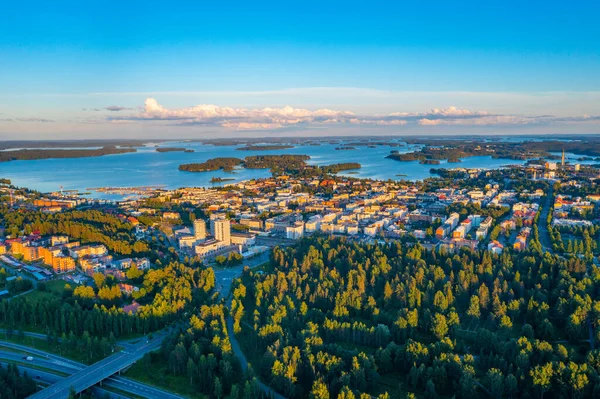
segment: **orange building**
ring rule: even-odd
[[[71,208],[76,206],[77,202],[73,200],[61,200],[41,199],[37,199],[35,200],[34,201],[34,205],[40,207],[52,207]]]
[[[52,267],[55,273],[63,273],[75,270],[75,262],[73,258],[66,256],[57,256],[52,258]]]
[[[68,256],[64,256],[62,252],[61,248],[53,247],[48,248],[40,247],[39,250],[39,255],[43,260],[44,264],[48,266],[52,267],[55,273],[64,273],[75,269],[75,262],[73,258]]]
[[[61,249],[59,248],[54,248],[52,247],[48,248],[40,247],[39,250],[39,255],[43,260],[44,264],[51,266],[53,265],[53,258],[61,255],[62,253]]]
[[[30,246],[28,242],[18,241],[14,241],[11,245],[11,253],[18,255],[22,255],[24,260],[28,261],[32,261],[40,258],[39,252],[39,248],[34,246]]]

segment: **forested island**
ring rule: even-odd
[[[237,166],[241,166],[250,169],[270,169],[273,174],[290,174],[306,176],[316,176],[326,174],[333,174],[345,170],[359,169],[362,166],[358,163],[341,163],[329,165],[317,166],[307,164],[306,162],[311,157],[307,155],[287,155],[265,155],[249,156],[243,159],[237,158],[218,158],[210,159],[202,163],[183,164],[179,166],[179,170],[191,172],[202,172],[220,170],[230,171]]]
[[[95,139],[86,139],[84,140],[37,140],[33,141],[27,140],[12,140],[2,141],[0,144],[0,150],[13,149],[44,149],[89,148],[100,147],[100,148],[113,146],[114,147],[139,147],[149,142],[146,140]],[[154,142],[161,142],[160,140]]]
[[[524,160],[533,158],[550,157],[549,150],[558,151],[561,147],[557,145],[557,147],[533,145],[538,143],[512,143],[497,142],[491,143],[475,142],[460,140],[447,140],[429,141],[425,140],[428,145],[416,151],[405,153],[390,153],[386,158],[407,162],[416,161],[427,164],[431,163],[426,161],[440,161],[446,159],[451,163],[461,162],[461,158],[476,156],[489,156],[493,158],[504,158],[518,160]]]
[[[244,151],[252,151],[271,150],[278,150],[294,148],[294,146],[290,145],[251,145],[251,144],[244,147],[237,148],[237,150]]]
[[[20,160],[36,160],[45,159],[68,158],[74,158],[95,157],[107,155],[120,154],[136,152],[136,149],[132,148],[117,148],[113,146],[107,146],[100,149],[27,149],[4,151],[0,151],[0,162],[4,162]]]
[[[341,163],[329,165],[324,165],[319,167],[322,172],[323,170],[323,173],[331,174],[336,173],[341,171],[350,170],[360,169],[362,164],[354,162],[349,162],[347,163]]]
[[[400,147],[404,145],[401,143],[390,141],[362,141],[358,142],[350,142],[345,145],[357,147],[358,146],[367,146],[373,148],[377,146],[381,146]]]
[[[511,142],[496,141],[492,142],[479,138],[449,139],[410,138],[405,141],[410,144],[426,144],[422,149],[405,154],[394,153],[390,154],[386,158],[402,161],[442,160],[446,159],[450,162],[458,162],[462,158],[476,156],[490,156],[494,158],[503,158],[517,160],[526,160],[535,158],[560,159],[560,157],[550,153],[564,151],[580,155],[593,156],[600,156],[600,137],[586,137],[585,140],[579,140],[563,141],[559,140]]]
[[[258,155],[256,156],[249,156],[244,159],[244,167],[251,169],[261,169],[265,168],[285,170],[298,169],[303,167],[306,165],[305,161],[309,160],[311,156],[305,155]]]
[[[196,152],[192,149],[180,147],[158,147],[160,148],[156,148],[156,152],[162,152],[160,153],[167,152],[182,152],[191,153]]]
[[[200,172],[213,171],[220,170],[229,171],[233,170],[236,166],[240,165],[243,161],[242,159],[231,157],[223,157],[219,158],[210,159],[202,163],[197,163],[183,164],[179,166],[179,171],[196,172]]]

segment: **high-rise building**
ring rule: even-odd
[[[226,219],[226,217],[225,213],[211,213],[210,216],[210,234],[214,236],[215,236],[215,222],[219,220]]]
[[[206,239],[206,222],[202,219],[195,219],[193,223],[194,235],[196,240],[202,240]]]
[[[222,219],[220,220],[215,220],[214,225],[214,235],[216,240],[225,243],[225,245],[231,245],[231,227],[230,220],[226,219]]]

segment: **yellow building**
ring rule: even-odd
[[[77,247],[71,250],[71,255],[75,258],[79,258],[90,255],[97,256],[102,256],[108,253],[107,249],[104,245],[100,244],[98,245],[90,245]]]
[[[241,219],[239,224],[245,225],[253,229],[259,230],[262,229],[264,224],[262,220],[258,219]]]
[[[57,256],[52,258],[52,267],[55,273],[63,273],[75,270],[75,262],[73,258],[66,256]]]
[[[39,248],[34,246],[29,246],[27,242],[14,241],[11,245],[11,249],[12,253],[18,255],[22,255],[24,260],[28,261],[32,261],[40,258],[39,252]]]
[[[39,250],[39,255],[43,260],[44,264],[51,266],[53,265],[53,258],[57,257],[62,255],[62,250],[59,248],[54,248],[52,247],[48,248],[40,247]]]

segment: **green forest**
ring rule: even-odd
[[[29,211],[15,212],[4,206],[0,211],[0,220],[4,221],[6,233],[17,238],[21,233],[28,234],[36,232],[42,235],[66,235],[75,240],[79,240],[83,243],[102,243],[112,252],[122,255],[129,255],[134,254],[141,255],[149,253],[149,248],[146,242],[136,240],[132,233],[133,227],[130,223],[114,215],[97,210],[72,210],[54,214],[50,214],[39,211]]]
[[[560,397],[571,398],[598,397],[600,393],[600,350],[596,349],[600,316],[600,268],[579,258],[563,258],[542,252],[538,244],[525,252],[494,255],[489,252],[464,250],[457,254],[426,250],[417,244],[409,246],[397,242],[363,245],[336,238],[302,239],[297,247],[274,250],[271,269],[268,273],[255,273],[248,269],[236,283],[232,311],[238,336],[254,356],[254,366],[264,382],[288,398],[342,398],[375,395],[402,397],[412,394],[428,397],[520,397],[527,398]]]
[[[15,364],[4,366],[0,365],[0,398],[5,399],[9,399],[24,398],[36,392],[36,384],[34,380],[29,377],[26,373],[21,373]]]

